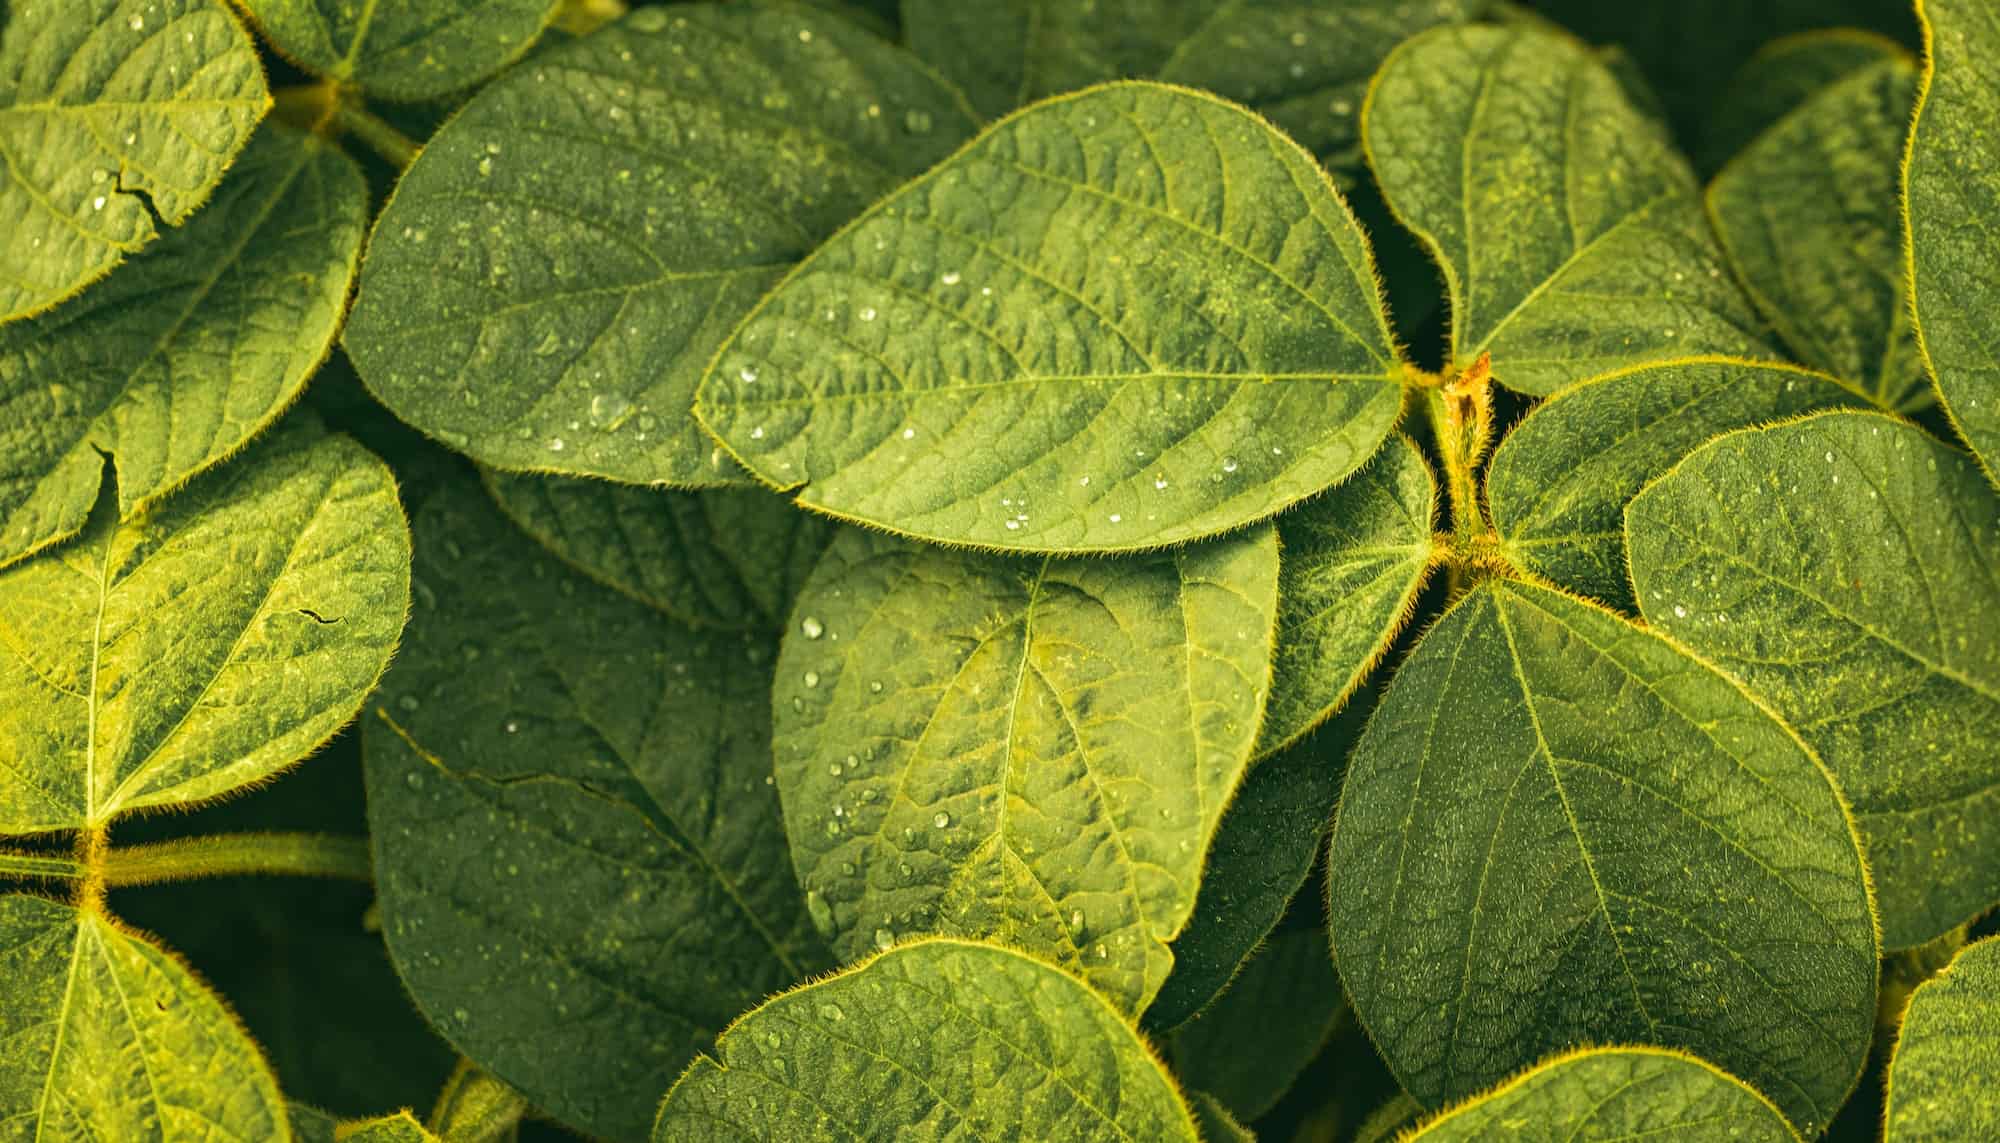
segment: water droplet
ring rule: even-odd
[[[99,195],[93,201],[93,210],[101,210],[105,205],[107,200],[105,196]]]
[[[823,624],[815,617],[807,616],[801,620],[801,631],[807,639],[820,639],[824,632]]]
[[[739,371],[739,376],[742,381],[747,384],[753,383],[757,381],[759,374],[755,368],[748,366],[744,366]]]
[[[957,285],[961,280],[960,273],[954,270],[943,273],[940,280],[944,285],[948,286]]]
[[[802,681],[805,687],[809,689],[816,688],[820,681],[820,675],[815,671],[809,670],[803,673]]]
[[[809,917],[814,927],[821,935],[830,937],[833,933],[834,921],[830,906],[823,896],[815,890],[807,893],[806,901]]]
[[[1169,485],[1168,480],[1163,476],[1156,477],[1153,483],[1156,490],[1165,490]]]
[[[927,132],[931,129],[933,121],[931,115],[926,111],[918,109],[913,109],[905,113],[905,126],[910,132],[919,134]]]
[[[1122,514],[1114,513],[1108,517],[1110,523],[1120,523],[1122,520]]]
[[[1237,471],[1240,463],[1233,457],[1225,457],[1222,462],[1221,467],[1223,472],[1228,473],[1233,473]]]
[[[109,177],[109,172],[102,168],[97,168],[92,172],[91,181],[95,184],[100,184],[106,181]]]
[[[946,812],[940,811],[934,815],[932,820],[935,827],[941,829],[948,828],[951,822],[951,816]]]
[[[870,682],[869,689],[873,693],[881,693],[883,689],[883,684],[879,680]]]
[[[864,322],[872,322],[877,317],[877,311],[872,307],[864,307],[858,313],[859,319]]]
[[[1675,615],[1679,618],[1685,618],[1687,614],[1686,607],[1677,604],[1673,609]]]
[[[509,719],[504,725],[504,729],[506,733],[511,734],[517,733],[519,729],[519,725],[517,721]]]
[[[477,165],[477,169],[480,176],[485,177],[490,176],[493,168],[492,158],[481,158]]]
[[[558,437],[550,440],[547,445],[548,451],[558,452],[562,451],[566,446],[564,440]]]
[[[406,711],[416,711],[419,707],[419,700],[413,696],[409,695],[404,695],[397,701],[400,708]]]
[[[753,428],[750,434],[750,438],[754,440],[759,440],[763,439],[765,432],[763,426],[758,426]]]
[[[129,27],[134,31],[139,31],[143,30],[145,23],[143,15],[134,14],[129,21]]]
[[[895,935],[891,930],[884,928],[879,928],[875,930],[873,938],[875,947],[881,951],[887,951],[894,945]]]
[[[620,395],[612,393],[600,393],[592,395],[589,405],[589,415],[592,423],[601,427],[610,425],[616,422],[630,410],[631,406],[630,402]]]

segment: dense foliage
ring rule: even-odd
[[[1021,0],[627,5],[621,0],[0,0],[0,881],[0,1138],[137,1140],[886,1139],[1981,1139],[2000,1127],[2000,10],[1987,0],[1512,5],[1498,0]]]

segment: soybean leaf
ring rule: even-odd
[[[651,1136],[658,1143],[791,1138],[954,1138],[1195,1141],[1198,1137],[1190,1111],[1145,1042],[1101,996],[1058,968],[1002,947],[949,939],[930,939],[902,945],[857,967],[771,1000],[735,1022],[720,1037],[715,1055],[698,1057],[668,1093]]]
[[[316,748],[353,716],[385,667],[398,638],[409,597],[409,540],[389,470],[353,442],[298,420],[263,440],[247,457],[208,475],[133,522],[118,523],[106,496],[79,539],[0,573],[0,833],[95,828],[121,814],[149,807],[184,807],[267,778]]]
[[[1274,1106],[1325,1044],[1343,1008],[1341,988],[1322,929],[1316,927],[1280,932],[1247,961],[1227,991],[1198,1016],[1174,1032],[1169,1055],[1181,1080],[1218,1098],[1236,1118],[1250,1122],[1260,1118]]]
[[[1492,516],[1510,560],[1558,584],[1628,611],[1636,607],[1626,565],[1623,517],[1625,504],[1652,480],[1716,434],[1820,409],[1864,403],[1860,395],[1830,378],[1786,365],[1715,358],[1695,358],[1637,367],[1570,387],[1537,407],[1504,438],[1488,469],[1487,490]]]
[[[12,1138],[191,1139],[261,1143],[290,1137],[278,1086],[254,1044],[225,1005],[168,952],[117,925],[97,910],[81,910],[36,896],[0,895],[0,1112]]]
[[[1123,551],[1200,538],[1263,518],[1346,477],[1376,452],[1398,415],[1404,367],[1393,344],[1364,236],[1312,157],[1240,108],[1184,89],[1127,82],[1048,101],[1001,122],[946,162],[896,192],[802,262],[730,336],[703,382],[696,413],[759,478],[797,491],[800,504],[921,538],[1025,551]]]
[[[1368,675],[1411,614],[1433,555],[1432,525],[1436,509],[1436,486],[1427,462],[1409,438],[1398,437],[1347,483],[1277,520],[1282,551],[1278,623],[1272,691],[1257,748],[1260,757],[1291,745],[1339,709]]]
[[[1477,1091],[1550,1051],[1583,1042],[1645,1041],[1701,1053],[1767,1091],[1805,1135],[1823,1128],[1851,1090],[1865,1060],[1873,1025],[1877,942],[1859,846],[1832,781],[1804,744],[1735,683],[1665,640],[1606,611],[1547,589],[1496,579],[1473,590],[1435,625],[1400,669],[1351,759],[1331,845],[1330,920],[1337,961],[1356,1012],[1405,1088],[1430,1108]]]
[[[1647,620],[1733,673],[1772,704],[1820,754],[1852,800],[1869,852],[1888,947],[1918,945],[1971,918],[2000,898],[2000,596],[2000,503],[1970,459],[1893,418],[1858,412],[1829,412],[1784,426],[1730,434],[1693,453],[1630,504],[1627,523],[1638,602]]]
[[[0,25],[0,246],[0,322],[31,315],[70,297],[158,236],[154,217],[179,226],[208,197],[268,106],[265,82],[252,40],[220,0],[17,0]]]
[[[973,130],[969,113],[909,55],[825,11],[782,4],[643,8],[573,43],[554,47],[480,91],[431,141],[401,180],[373,235],[345,344],[367,385],[399,418],[495,467],[703,487],[743,479],[688,417],[698,379],[723,337],[785,270],[868,204],[944,155]]]
[[[920,545],[854,529],[835,538],[803,590],[779,657],[775,701],[776,775],[794,862],[817,919],[843,959],[853,960],[909,931],[995,937],[1071,969],[1131,1014],[1144,1010],[1173,965],[1169,944],[1190,919],[1209,843],[1246,767],[1267,692],[1278,573],[1276,534],[1265,528],[1221,541],[1123,561],[999,558]]]
[[[1389,1143],[1403,1138],[1408,1129],[1412,1128],[1423,1118],[1423,1108],[1405,1092],[1399,1090],[1394,1097],[1374,1108],[1355,1130],[1354,1143]]]
[[[407,1110],[365,1120],[341,1122],[326,1113],[294,1102],[287,1107],[293,1138],[299,1143],[438,1143],[438,1138],[430,1132]]]
[[[1925,0],[1920,6],[1929,50],[1903,177],[1911,277],[1920,346],[1943,406],[1974,451],[1990,480],[2000,481],[2000,323],[1992,302],[1995,264],[2000,264],[2000,244],[1989,224],[2000,212],[2000,149],[1994,146],[1990,127],[2000,116],[2000,10],[1978,0]]]
[[[760,490],[728,489],[682,492],[567,478],[488,471],[484,474],[490,491],[508,517],[565,561],[596,580],[683,621],[704,626],[776,632],[789,614],[791,601],[836,528],[833,523]]]
[[[116,459],[119,516],[130,520],[194,475],[234,454],[294,400],[333,343],[360,250],[368,207],[367,188],[355,163],[321,138],[271,125],[256,134],[206,210],[136,258],[119,274],[45,315],[0,329],[0,564],[76,533],[97,499],[106,454]]]
[[[1522,394],[1544,395],[1580,378],[1688,352],[1768,356],[1750,306],[1724,270],[1691,173],[1660,126],[1633,107],[1608,69],[1584,45],[1537,27],[1440,28],[1418,35],[1393,52],[1378,74],[1363,112],[1364,142],[1390,208],[1428,245],[1444,274],[1452,308],[1449,356],[1461,368],[1490,351],[1494,377]]]
[[[379,711],[364,722],[369,811],[379,897],[390,952],[426,1019],[465,1055],[564,1122],[613,1139],[642,1136],[657,1104],[659,1078],[684,1066],[734,1015],[827,964],[787,861],[770,771],[770,635],[695,629],[571,571],[513,528],[470,480],[439,488],[416,514],[418,605]]]
[[[1528,1143],[1588,1143],[1639,1138],[1695,1142],[1723,1138],[1750,1143],[1795,1143],[1800,1138],[1770,1101],[1740,1080],[1694,1056],[1657,1047],[1596,1047],[1554,1057],[1428,1122],[1407,1137],[1412,1143],[1451,1143],[1487,1139],[1499,1134]]]
[[[1988,938],[1963,949],[1945,970],[1916,989],[1906,1010],[1888,1076],[1884,1138],[1892,1143],[1908,1140],[1989,1138],[2000,1132],[2000,1099],[1994,1095],[2000,1080],[2000,1010],[2000,938]]]
[[[1737,72],[1716,102],[1700,131],[1699,164],[1704,171],[1715,171],[1767,129],[1815,95],[1853,73],[1886,60],[1914,61],[1911,53],[1896,41],[1874,32],[1850,28],[1832,28],[1788,35],[1763,45]]]
[[[1215,1096],[1199,1091],[1189,1091],[1187,1095],[1187,1102],[1198,1129],[1198,1137],[1208,1143],[1256,1143],[1256,1135],[1235,1119],[1224,1105]]]
[[[1305,881],[1318,855],[1333,815],[1345,759],[1373,707],[1372,694],[1364,697],[1297,743],[1251,766],[1211,841],[1195,911],[1172,946],[1174,969],[1143,1016],[1146,1028],[1157,1033],[1175,1029],[1204,1009],[1220,994],[1279,921]]]
[[[1859,70],[1809,98],[1767,130],[1718,174],[1707,192],[1706,204],[1727,254],[1761,313],[1798,360],[1855,383],[1879,405],[1896,410],[1920,407],[1932,398],[1909,320],[1897,170],[1915,94],[1916,67],[1896,55]]]
[[[528,49],[561,5],[561,0],[364,0],[358,5],[351,0],[242,0],[248,15],[282,55],[307,71],[388,99],[414,101],[437,98],[491,76]]]

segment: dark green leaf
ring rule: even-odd
[[[360,0],[241,0],[249,16],[282,55],[308,71],[389,99],[426,101],[483,80],[528,49],[563,0]]]
[[[1888,59],[1915,60],[1906,48],[1883,35],[1858,29],[1842,28],[1800,33],[1774,40],[1760,48],[1727,85],[1700,133],[1699,166],[1711,173],[1806,100],[1850,74]]]
[[[1316,927],[1282,931],[1246,962],[1225,993],[1198,1016],[1175,1031],[1170,1042],[1170,1057],[1181,1080],[1218,1098],[1238,1120],[1253,1121],[1263,1116],[1285,1093],[1330,1036],[1344,1004],[1323,929]]]
[[[1642,1138],[1667,1143],[1693,1143],[1724,1138],[1743,1143],[1797,1143],[1799,1137],[1768,1099],[1740,1080],[1693,1056],[1644,1046],[1587,1049],[1551,1059],[1427,1123],[1407,1137],[1410,1143],[1469,1143],[1501,1137],[1525,1143],[1611,1143]]]
[[[1966,1140],[2000,1137],[2000,997],[2000,938],[1989,938],[1965,948],[1941,974],[1917,988],[1906,1011],[1888,1077],[1884,1137],[1890,1143],[1914,1143],[1919,1140]]]
[[[1256,1143],[1256,1135],[1235,1119],[1221,1102],[1212,1095],[1199,1091],[1189,1091],[1187,1101],[1199,1130],[1199,1137],[1206,1143]]]

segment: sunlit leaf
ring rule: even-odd
[[[1906,1011],[1889,1071],[1884,1136],[1888,1143],[1913,1143],[1918,1140],[1974,1139],[2000,1136],[2000,995],[2000,938],[1991,937],[1963,949],[1944,971],[1915,990]]]
[[[248,15],[281,54],[308,71],[389,99],[422,100],[438,97],[486,78],[529,48],[563,0],[353,0],[241,0]]]

